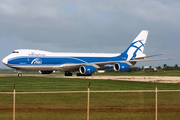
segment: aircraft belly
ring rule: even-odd
[[[33,71],[46,70],[56,70],[52,67],[54,66],[44,66],[40,65],[42,66],[13,66],[11,67],[19,70],[28,70]]]
[[[17,66],[19,65],[16,66],[12,65],[9,67],[15,68],[13,69],[24,70],[37,71],[42,70],[47,71],[45,70],[49,71],[53,70],[54,72],[54,70],[65,71],[78,71],[79,70],[79,66],[71,66],[61,67],[57,67],[53,65],[49,66],[51,65],[34,65],[36,66],[29,65],[21,66],[23,65]]]
[[[68,66],[64,67],[57,67],[59,68],[54,67],[54,69],[61,71],[78,71],[79,69],[79,67],[75,66]]]

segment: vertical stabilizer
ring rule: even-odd
[[[143,53],[145,45],[149,31],[147,30],[142,30],[140,33],[134,40],[131,44],[126,50],[123,54],[127,54],[127,60],[132,60],[134,58],[139,57],[143,57],[146,55]]]

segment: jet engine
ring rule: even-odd
[[[129,69],[129,65],[126,63],[118,63],[114,64],[114,70],[117,71],[125,71]]]
[[[88,65],[84,65],[79,67],[79,72],[82,74],[93,74],[95,71],[96,70],[94,66]]]

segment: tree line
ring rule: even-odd
[[[164,64],[163,67],[159,66],[158,66],[154,68],[151,66],[148,67],[150,68],[144,68],[144,66],[140,67],[132,67],[132,69],[129,69],[128,72],[137,71],[179,71],[180,69],[180,67],[176,64],[173,66],[169,66],[166,64]]]
[[[165,71],[170,70],[180,70],[180,68],[176,63],[175,66],[169,66],[166,64],[164,64],[162,69],[161,66],[158,66],[157,69],[162,70],[167,70]]]

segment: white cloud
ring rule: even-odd
[[[122,52],[132,41],[142,29],[149,29],[150,33],[145,50],[148,54],[153,54],[157,52],[162,53],[168,49],[173,48],[178,41],[180,32],[180,2],[176,0],[134,0],[136,1],[128,0],[58,0],[38,0],[34,1],[26,0],[0,0],[0,41],[8,38],[9,47],[3,49],[20,48],[32,48],[56,51],[91,52]],[[157,47],[152,49],[149,47],[153,47]],[[172,42],[174,44],[168,44]],[[166,48],[162,46],[167,46]]]

